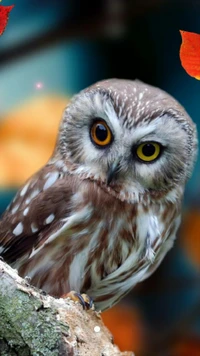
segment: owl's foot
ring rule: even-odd
[[[88,310],[92,308],[93,306],[93,301],[91,297],[90,297],[86,294],[81,294],[74,291],[70,291],[69,293],[63,295],[62,298],[67,299],[65,298],[69,298],[75,302],[79,302],[82,306],[84,310]]]

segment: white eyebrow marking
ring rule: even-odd
[[[53,173],[48,174],[48,178],[45,183],[43,189],[44,190],[46,190],[47,189],[55,183],[59,176],[59,172],[51,172]]]
[[[38,231],[38,228],[36,224],[34,223],[31,224],[31,229],[32,233],[34,233]]]
[[[48,216],[45,221],[46,224],[49,224],[54,220],[55,216],[56,215],[52,214]]]
[[[26,193],[29,185],[29,181],[23,188],[20,193],[20,196],[24,196]]]
[[[23,231],[23,224],[20,222],[15,228],[13,231],[13,234],[16,236],[20,235]]]
[[[29,211],[29,207],[25,208],[25,210],[23,211],[23,215],[26,216],[27,215]]]

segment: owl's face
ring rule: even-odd
[[[166,93],[158,89],[137,81],[130,81],[113,79],[98,83],[76,95],[64,113],[58,140],[58,150],[73,172],[83,177],[98,181],[116,191],[137,193],[169,191],[177,186],[184,186],[185,182],[190,174],[192,169],[196,153],[197,140],[195,127],[188,115],[178,102]]]

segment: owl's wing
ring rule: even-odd
[[[30,255],[32,250],[35,250],[45,243],[47,238],[64,226],[65,220],[70,214],[70,203],[72,192],[72,177],[55,170],[50,166],[46,166],[33,176],[17,193],[12,202],[3,215],[0,221],[0,255],[9,263],[13,263],[18,259],[26,255]]]

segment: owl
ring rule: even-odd
[[[181,204],[186,182],[192,172],[197,150],[197,137],[195,125],[182,106],[172,97],[162,90],[136,80],[109,79],[96,83],[73,97],[63,114],[54,151],[47,164],[28,180],[18,192],[0,220],[0,254],[4,260],[19,270],[20,276],[29,276],[33,285],[56,297],[64,295],[73,290],[79,293],[85,293],[93,299],[96,309],[102,311],[114,305],[138,283],[150,276],[159,265],[174,242],[181,217]]]

